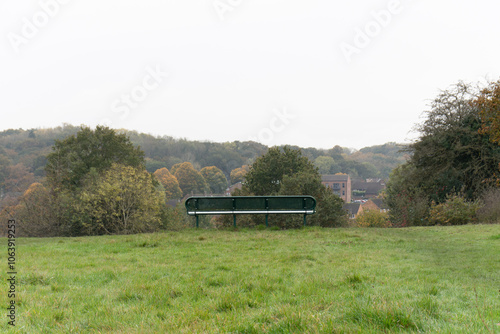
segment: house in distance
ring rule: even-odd
[[[322,175],[322,184],[329,188],[333,189],[333,192],[343,199],[345,203],[351,203],[351,177],[347,174],[337,174],[333,175],[327,174],[329,175]]]
[[[363,200],[376,198],[380,193],[382,191],[386,188],[385,181],[381,179],[356,179],[356,178],[352,180],[352,200]]]

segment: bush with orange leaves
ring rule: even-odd
[[[356,225],[359,227],[373,227],[384,228],[391,227],[391,223],[389,221],[387,212],[381,212],[378,210],[369,210],[364,212],[356,218]]]

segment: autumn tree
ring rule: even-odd
[[[42,237],[57,236],[59,233],[57,223],[53,216],[51,197],[47,188],[40,183],[32,183],[23,194],[19,203],[14,209],[16,219],[20,221],[19,228],[20,235],[31,237]]]
[[[179,186],[179,182],[175,176],[171,174],[167,168],[163,167],[155,171],[154,175],[158,181],[162,184],[165,192],[166,200],[177,199],[182,198],[182,191]]]
[[[380,212],[379,210],[368,210],[359,215],[356,219],[356,225],[359,227],[366,227],[385,228],[390,227],[390,223],[388,219],[388,214],[384,212]]]
[[[230,176],[231,184],[235,184],[239,182],[243,182],[245,178],[245,177],[249,170],[249,166],[247,165],[243,165],[242,167],[233,169],[230,174]]]
[[[5,185],[4,184],[5,180],[7,177],[8,172],[8,168],[11,164],[11,162],[9,158],[4,154],[0,153],[0,190],[2,190]]]
[[[500,145],[500,80],[494,82],[490,82],[488,87],[482,89],[479,95],[472,103],[479,109],[482,122],[480,132],[481,133],[489,136],[491,142],[495,143]],[[500,175],[498,173],[491,178],[495,182],[497,187],[500,187]],[[498,168],[500,172],[500,162]]]
[[[4,209],[9,212],[12,213],[19,209],[19,204],[22,198],[22,195],[35,180],[34,176],[24,164],[19,163],[15,165],[9,164],[0,167],[0,177],[4,180],[0,184],[0,210]]]
[[[184,196],[188,194],[195,193],[203,193],[208,190],[208,186],[202,175],[196,170],[190,162],[185,162],[173,165],[171,171],[171,172],[177,179]]]
[[[113,164],[110,168],[95,178],[90,179],[79,196],[79,201],[75,203],[79,217],[79,224],[84,235],[114,234],[125,234],[156,231],[160,225],[160,211],[165,199],[164,194],[155,187],[152,176],[143,168]]]
[[[481,90],[480,94],[471,103],[479,109],[479,110],[482,123],[480,131],[483,134],[487,134],[492,142],[500,144],[500,80],[489,83],[489,86]]]
[[[4,180],[3,184],[5,192],[23,192],[35,181],[34,174],[30,172],[28,168],[21,163],[17,163],[19,164],[7,166],[5,169]]]
[[[212,194],[221,194],[227,189],[228,183],[226,177],[222,171],[218,168],[214,166],[208,166],[201,169],[200,173],[205,180]]]

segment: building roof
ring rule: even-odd
[[[371,199],[362,204],[362,206],[364,211],[375,210],[380,210],[380,209]]]
[[[379,198],[375,198],[370,200],[381,209],[389,209],[388,205],[387,205],[383,199]]]
[[[334,175],[329,174],[325,175],[322,175],[321,178],[322,182],[347,182],[349,178],[349,175],[347,174],[336,174]]]
[[[382,183],[384,182],[367,182],[363,180],[356,179],[351,182],[351,188],[354,190],[358,190],[365,191],[365,195],[376,195],[381,191],[385,189],[385,184]]]
[[[353,214],[357,215],[362,209],[361,203],[346,203],[343,205],[343,209],[349,211],[347,212],[351,215]]]
[[[373,210],[388,210],[389,208],[383,199],[377,198],[373,198],[364,203],[362,205],[364,211]]]

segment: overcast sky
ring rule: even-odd
[[[159,135],[218,142],[252,139],[268,145],[292,144],[304,147],[329,148],[335,145],[354,148],[411,140],[417,134],[410,132],[437,93],[460,80],[475,83],[500,77],[500,2],[488,0],[360,0],[356,1],[318,0],[57,0],[24,1],[0,0],[0,95],[0,129],[54,127],[64,123],[93,126],[101,124]]]

